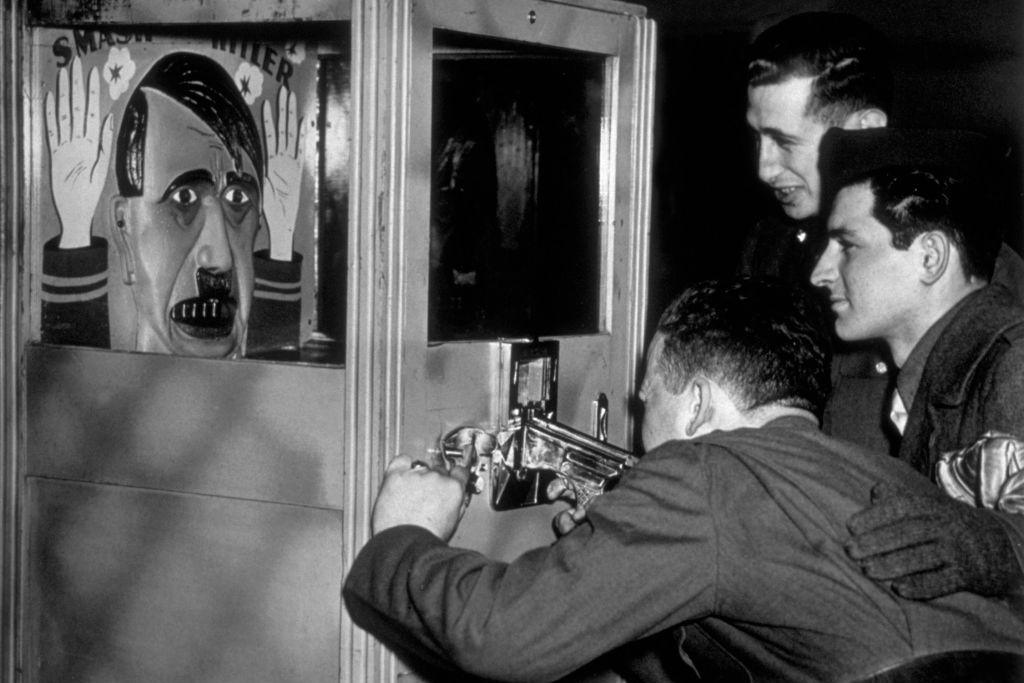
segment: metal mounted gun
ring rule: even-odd
[[[474,427],[461,427],[450,432],[441,439],[441,451],[449,462],[470,468],[470,493],[479,493],[482,489],[480,478],[489,472],[492,508],[500,511],[553,502],[569,492],[577,507],[586,508],[595,497],[612,488],[626,470],[634,465],[637,459],[631,453],[555,421],[538,416],[534,410],[528,408],[511,420],[507,428],[495,434]],[[489,456],[490,463],[483,461]]]

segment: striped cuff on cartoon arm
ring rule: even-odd
[[[110,344],[108,301],[108,280],[107,269],[108,257],[107,240],[94,236],[89,246],[75,249],[59,249],[59,235],[45,243],[43,250],[43,271],[41,285],[41,340],[47,343],[91,346],[108,348]]]
[[[254,252],[254,282],[253,303],[248,324],[247,353],[251,354],[266,351],[298,348],[302,301],[302,255],[294,252],[292,262],[270,260],[268,249]]]

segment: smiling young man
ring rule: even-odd
[[[869,104],[873,100],[865,95],[853,100],[829,105],[821,101],[821,90],[828,86],[822,81],[840,68],[829,64],[821,76],[795,67],[789,72],[764,70],[751,78],[748,94],[747,122],[757,137],[759,179],[768,186],[783,212],[791,219],[806,219],[817,215],[820,201],[820,180],[817,166],[819,142],[829,128],[864,128],[884,126],[888,118],[881,107]],[[755,60],[752,70],[762,63]],[[841,53],[836,58],[845,59]]]
[[[788,221],[761,221],[745,247],[743,269],[797,281],[806,276],[818,248],[817,233],[806,221],[819,215],[820,183],[817,165],[819,140],[831,127],[862,128],[886,126],[893,88],[886,47],[880,36],[857,17],[836,13],[814,12],[795,15],[762,32],[750,47],[747,70],[747,121],[757,141],[757,176],[768,187]]]
[[[811,282],[828,291],[838,338],[848,341],[879,339],[887,345],[899,370],[889,417],[902,436],[898,456],[926,476],[935,477],[934,467],[944,453],[968,447],[989,430],[1024,436],[1024,311],[1005,287],[989,283],[1002,239],[991,217],[990,176],[995,166],[984,137],[966,132],[880,129],[858,132],[829,130],[821,145],[821,167],[827,189],[822,193],[828,207],[828,243],[812,274]],[[882,490],[873,508],[855,517],[850,526],[858,535],[850,549],[872,577],[893,582],[894,590],[909,597],[931,597],[961,590],[1021,599],[1024,595],[1024,520],[1021,516],[974,509],[955,501],[927,500],[891,495]]]

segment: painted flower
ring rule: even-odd
[[[263,85],[263,75],[259,68],[248,62],[243,61],[239,65],[235,73],[234,78],[235,83],[247,104],[253,104],[262,93]]]
[[[303,43],[296,41],[290,41],[285,43],[285,51],[284,55],[287,60],[293,64],[300,64],[304,61],[306,54],[305,47]]]
[[[116,101],[127,90],[136,71],[136,65],[127,47],[111,47],[102,71],[103,79],[107,82],[111,99]]]

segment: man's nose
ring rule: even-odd
[[[759,140],[758,147],[758,174],[759,178],[762,182],[769,183],[780,172],[780,150],[778,145],[769,138]]]
[[[233,258],[230,244],[227,233],[227,225],[220,202],[214,197],[204,197],[203,204],[204,223],[198,239],[196,255],[198,266],[213,272],[223,272],[233,269]]]
[[[836,279],[836,264],[838,247],[830,243],[825,249],[819,257],[811,274],[810,280],[812,285],[818,287],[825,287]]]

